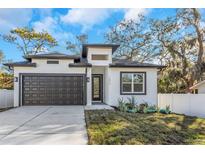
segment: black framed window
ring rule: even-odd
[[[92,56],[92,60],[108,60],[108,55],[97,55],[93,54]]]
[[[47,60],[47,64],[59,64],[59,61],[57,60]]]
[[[146,94],[146,73],[144,72],[121,72],[121,79],[120,83],[121,87],[121,94]]]

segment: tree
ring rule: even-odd
[[[110,30],[105,36],[108,42],[120,44],[121,46],[117,52],[115,56],[126,56],[130,60],[141,62],[150,61],[157,61],[161,64],[168,66],[161,71],[159,79],[159,85],[158,89],[162,92],[185,92],[189,91],[189,87],[193,85],[196,82],[200,80],[205,70],[204,44],[205,42],[205,23],[202,15],[199,9],[190,9],[177,9],[175,14],[164,19],[151,19],[140,16],[138,21],[134,20],[126,20],[122,21],[110,29]]]
[[[5,57],[3,53],[4,52],[0,50],[0,89],[13,89],[13,74],[9,71],[5,68],[7,67],[2,66],[2,63],[5,62],[6,62]]]
[[[86,34],[79,34],[81,35],[76,35],[74,41],[67,41],[66,44],[66,46],[67,44],[66,49],[77,55],[79,55],[82,49],[82,44],[84,44],[88,42],[88,35]]]
[[[2,50],[0,50],[0,63],[1,65],[5,57]]]
[[[203,45],[205,40],[204,35],[205,31],[205,27],[202,26],[203,21],[201,17],[199,9],[178,9],[175,16],[171,17],[161,20],[152,20],[150,25],[155,46],[155,48],[160,54],[161,63],[169,66],[161,72],[161,77],[159,81],[159,88],[162,92],[166,92],[166,90],[172,87],[170,91],[175,92],[185,92],[189,91],[189,87],[193,85],[195,82],[199,81],[203,73],[205,72],[204,49]],[[167,88],[163,88],[164,85]]]
[[[5,35],[1,35],[4,41],[8,42],[17,46],[18,49],[23,52],[24,57],[25,56],[29,54],[36,54],[43,51],[48,48],[51,48],[57,45],[57,41],[48,33],[46,31],[40,32],[36,32],[34,29],[30,28],[17,28],[12,30],[11,30],[9,34]]]
[[[188,40],[190,44],[189,45],[193,48],[191,48],[196,54],[195,62],[192,68],[192,74],[193,72],[192,79],[195,80],[199,80],[202,74],[205,70],[204,48],[205,38],[205,25],[204,27],[200,24],[205,23],[203,20],[201,15],[199,9],[193,8],[191,9],[181,9],[178,11],[177,18],[182,19],[182,21],[181,25],[185,27],[186,28],[193,28],[194,35],[193,33],[189,34],[190,39]]]
[[[152,38],[151,36],[150,29],[148,25],[148,20],[144,17],[140,15],[139,16],[139,20],[124,20],[118,23],[114,26],[110,28],[109,32],[105,34],[106,42],[120,44],[120,46],[117,51],[115,55],[117,57],[121,57],[123,56],[127,58],[125,59],[141,62],[151,61],[154,59],[153,58],[158,54],[153,52]]]
[[[4,72],[0,72],[0,89],[13,89],[13,74]]]
[[[1,49],[0,52],[0,73],[2,70],[2,72],[6,71],[9,72],[7,68],[8,67],[6,67],[2,64],[5,63],[9,62],[9,60],[6,60],[5,57],[4,53]]]

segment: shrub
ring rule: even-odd
[[[134,113],[138,112],[138,106],[136,104],[136,97],[132,96],[133,97],[128,97],[126,102],[123,98],[118,99],[118,102],[119,106],[118,104],[118,109],[123,112],[136,112]]]
[[[127,98],[127,102],[126,105],[128,110],[126,111],[134,113],[138,112],[138,108],[136,98],[135,96],[132,96]]]
[[[166,109],[166,111],[170,113],[171,112],[170,107],[168,104],[165,109]]]
[[[128,109],[127,112],[132,113],[137,113],[138,111],[138,109],[136,108],[132,108],[134,109]]]
[[[137,104],[136,97],[134,96],[130,96],[132,97],[128,97],[126,102],[123,98],[118,99],[118,103],[119,103],[118,109],[122,112],[126,112],[135,113],[139,112],[140,113],[153,113],[158,112],[158,109],[155,105],[149,106],[148,107],[148,103],[144,102],[138,105]],[[168,108],[167,109],[168,111]]]
[[[144,113],[145,108],[149,107],[148,106],[148,104],[146,103],[143,103],[139,104],[139,111],[140,113]]]
[[[159,112],[165,114],[170,114],[171,113],[170,106],[169,105],[164,108],[166,109],[160,109]]]
[[[125,112],[127,111],[127,108],[126,103],[123,98],[119,98],[118,101],[119,106],[118,107],[120,111]]]
[[[133,107],[136,103],[137,105],[136,97],[134,96],[129,97],[127,98],[128,102],[128,103],[133,104]]]
[[[133,96],[127,98],[128,102],[126,104],[127,108],[130,110],[134,109],[136,105],[136,98]]]
[[[126,105],[127,109],[131,110],[135,108],[135,104],[128,102],[124,105]]]
[[[145,107],[143,112],[146,113],[154,113],[158,111],[157,107],[154,105],[146,107]]]

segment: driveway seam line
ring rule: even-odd
[[[53,107],[50,107],[46,109],[35,116],[30,119],[26,121],[18,127],[11,131],[2,138],[0,140],[2,140],[6,137],[10,135],[17,130],[22,127],[29,122],[33,120],[41,115],[46,112],[51,108]]]

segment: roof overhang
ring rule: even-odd
[[[63,56],[65,55],[61,56],[57,56],[45,55],[29,55],[23,58],[28,59],[74,59],[81,58],[79,56],[71,55]]]
[[[166,67],[167,66],[155,65],[151,66],[147,65],[140,65],[126,64],[110,64],[109,67],[118,68],[154,68],[161,69]]]
[[[108,48],[106,47],[112,48],[112,54],[115,52],[120,45],[114,44],[83,44],[82,47],[82,57],[87,57],[87,53],[88,49],[87,51],[88,47],[99,47]]]
[[[36,63],[5,63],[7,64],[2,64],[9,67],[36,67]]]

